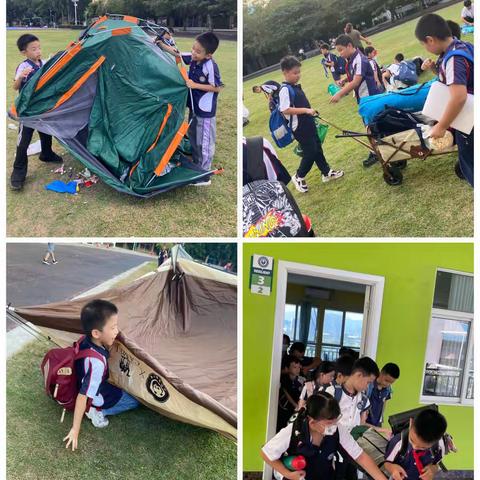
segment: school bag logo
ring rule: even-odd
[[[272,106],[273,108],[270,115],[269,126],[272,137],[275,143],[279,148],[283,148],[291,144],[294,140],[293,131],[288,120],[286,119],[284,114],[280,110],[280,106],[279,97],[272,97]],[[284,83],[281,88],[287,88],[290,96],[291,106],[294,103],[295,93],[294,89],[288,84]]]
[[[159,376],[155,373],[151,373],[148,377],[146,383],[146,387],[148,391],[154,398],[156,400],[161,403],[165,403],[169,398],[169,393],[167,389]]]

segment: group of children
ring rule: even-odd
[[[373,427],[390,438],[392,432],[382,427],[385,404],[392,396],[392,385],[400,378],[400,368],[394,363],[386,363],[380,371],[374,360],[368,357],[358,358],[358,353],[343,346],[336,362],[322,361],[317,358],[305,357],[305,344],[298,342],[293,343],[285,353],[285,347],[289,342],[288,336],[284,336],[284,344],[278,414],[277,433],[261,450],[262,457],[276,472],[276,478],[315,480],[319,478],[326,480],[356,480],[358,463],[373,479],[386,479],[374,462],[356,443],[350,433],[357,426],[364,425]],[[386,449],[384,468],[394,480],[410,479],[432,480],[445,449],[443,439],[447,426],[445,418],[436,410],[423,410],[410,422],[407,451],[399,455],[402,440],[400,435],[391,436]],[[302,454],[306,459],[306,468],[300,471],[290,471],[282,462],[283,457]],[[311,378],[307,382],[305,376]]]
[[[460,40],[459,26],[453,22],[447,21],[437,14],[426,14],[418,21],[415,32],[416,37],[428,52],[438,56],[436,63],[428,58],[422,66],[423,70],[430,68],[438,74],[438,80],[448,86],[451,94],[443,116],[429,133],[431,138],[442,138],[464,105],[468,94],[473,94],[474,89],[473,74],[473,62],[463,56],[450,56],[445,63],[444,58],[449,51],[458,49],[469,50],[472,46]],[[315,129],[314,116],[318,114],[311,106],[305,93],[299,83],[301,76],[301,62],[294,57],[288,56],[281,59],[280,66],[284,80],[279,92],[280,102],[279,106],[303,152],[299,168],[291,179],[299,192],[306,193],[308,188],[305,178],[314,164],[320,169],[323,182],[343,177],[344,171],[332,169],[327,162]],[[323,43],[320,48],[323,56],[322,62],[330,70],[335,81],[343,87],[329,101],[334,104],[353,91],[357,102],[362,98],[383,93],[385,89],[395,78],[399,65],[404,59],[403,54],[396,55],[394,63],[383,73],[375,60],[376,51],[372,46],[365,48],[365,55],[355,46],[351,37],[345,33],[336,38],[336,49],[342,61],[330,51],[329,45]],[[473,131],[468,135],[455,130],[455,137],[458,148],[459,165],[465,179],[473,186],[473,153],[474,135]],[[366,168],[378,161],[376,155],[372,153],[363,163]],[[346,78],[342,80],[342,73],[346,73]]]
[[[190,53],[180,53],[169,31],[166,28],[164,34],[156,39],[156,45],[170,54],[182,59],[189,67],[187,85],[192,94],[188,98],[189,117],[190,123],[188,134],[192,150],[192,161],[205,170],[211,170],[216,141],[216,115],[218,94],[223,87],[218,66],[212,57],[219,46],[219,38],[212,32],[205,32],[196,37]],[[13,85],[14,90],[21,91],[34,75],[45,63],[42,57],[40,41],[35,35],[28,33],[20,36],[17,41],[17,46],[20,52],[25,58],[18,66],[16,70]],[[15,159],[11,176],[11,189],[19,191],[23,188],[27,174],[28,162],[27,152],[35,130],[20,123],[17,144]],[[51,162],[62,163],[64,159],[52,151],[52,137],[39,131],[41,146],[40,160],[44,162]],[[196,186],[210,186],[211,180],[192,183]]]

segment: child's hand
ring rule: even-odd
[[[190,79],[188,79],[187,81],[186,79],[186,84],[188,88],[193,89],[196,87],[196,83],[194,82]]]
[[[434,465],[428,465],[423,469],[422,473],[419,477],[420,479],[425,480],[433,480],[435,474],[438,468]]]
[[[317,115],[317,113],[314,109],[310,108],[307,108],[305,114],[312,116],[313,116]]]
[[[424,71],[433,69],[435,65],[435,63],[432,59],[428,58],[429,59],[424,60],[421,66],[421,70]]]
[[[392,437],[392,431],[388,429],[385,428],[375,427],[375,430],[386,435],[388,440],[389,439]]]
[[[329,103],[338,103],[342,97],[340,94],[340,92],[338,92],[330,99]]]
[[[23,78],[27,78],[29,74],[33,71],[33,68],[31,67],[26,67],[26,68],[22,70],[21,75]]]
[[[396,464],[392,464],[390,470],[391,478],[393,478],[393,480],[402,480],[407,477],[407,473],[406,472],[401,466]]]
[[[288,476],[284,477],[290,480],[302,480],[305,478],[306,474],[306,472],[302,470],[300,471],[290,472]]]
[[[446,128],[442,127],[438,122],[434,127],[431,128],[429,136],[431,138],[442,138],[444,137],[446,132]]]
[[[77,449],[78,445],[78,431],[76,431],[73,427],[69,432],[67,436],[63,439],[63,441],[67,441],[66,446],[67,450],[69,447],[71,443],[72,449],[72,451],[76,451],[74,450]]]

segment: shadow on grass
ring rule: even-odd
[[[87,418],[83,419],[78,451],[65,450],[62,440],[69,431],[73,417],[72,413],[67,413],[64,423],[60,423],[61,408],[45,395],[39,366],[44,355],[53,345],[42,341],[34,341],[7,362],[7,479],[12,480],[45,479],[60,479],[65,480],[85,478],[106,480],[115,479],[218,479],[227,480],[236,478],[236,444],[213,432],[171,420],[144,407],[110,418],[110,425],[104,429],[95,429]]]

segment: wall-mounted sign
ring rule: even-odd
[[[274,262],[273,257],[254,254],[251,260],[250,285],[250,289],[252,293],[264,295],[270,295],[272,287],[273,270]]]

